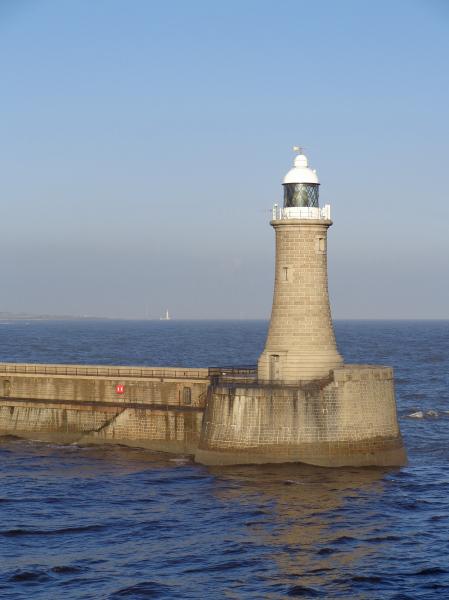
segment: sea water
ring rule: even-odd
[[[173,456],[116,446],[94,447],[62,446],[0,437],[0,599],[111,599],[247,599],[316,598],[418,599],[449,598],[449,321],[408,322],[341,321],[336,323],[337,342],[346,362],[387,364],[394,366],[400,425],[410,462],[406,468],[325,469],[302,465],[249,466],[206,468],[181,455]],[[55,363],[189,366],[254,365],[265,341],[266,321],[224,321],[218,322],[86,321],[3,321],[0,325],[0,361]]]

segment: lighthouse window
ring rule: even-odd
[[[284,281],[288,281],[288,267],[283,267],[283,277]]]
[[[319,207],[319,184],[290,183],[283,185],[284,189],[284,207]]]
[[[317,253],[322,254],[326,253],[326,241],[325,237],[320,236],[316,238],[315,243],[315,248]]]

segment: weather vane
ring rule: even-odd
[[[293,151],[299,154],[302,154],[304,149],[303,147],[299,146],[293,146]]]

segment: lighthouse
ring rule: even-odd
[[[310,169],[307,158],[300,148],[294,148],[297,152],[293,166],[284,177],[283,184],[284,195],[283,206],[274,205],[271,224],[275,230],[276,248],[274,294],[269,330],[264,350],[258,361],[258,382],[294,384],[328,376],[331,369],[338,367],[343,361],[337,349],[331,316],[328,289],[327,264],[327,232],[332,223],[330,219],[330,204],[325,204],[321,209],[319,201],[319,180],[315,169]]]
[[[274,205],[271,223],[275,231],[276,249],[274,292],[271,318],[265,347],[259,359],[257,369],[250,373],[243,368],[215,374],[208,391],[198,447],[195,453],[195,460],[207,465],[300,462],[329,467],[352,466],[398,466],[406,464],[407,458],[398,423],[392,367],[371,364],[344,364],[336,345],[329,302],[327,272],[327,231],[332,224],[329,204],[320,207],[319,197],[320,183],[316,171],[310,168],[306,156],[298,147],[293,166],[283,180],[284,199],[282,206]]]

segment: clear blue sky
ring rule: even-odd
[[[159,316],[167,306],[177,318],[268,318],[272,299],[274,243],[269,221],[271,205],[282,197],[281,181],[292,160],[292,144],[302,144],[321,179],[321,200],[332,204],[334,224],[330,232],[329,255],[330,284],[334,318],[449,318],[449,2],[444,0],[340,1],[327,0],[154,1],[146,0],[0,0],[1,118],[0,122],[1,280],[0,310],[127,317]]]

